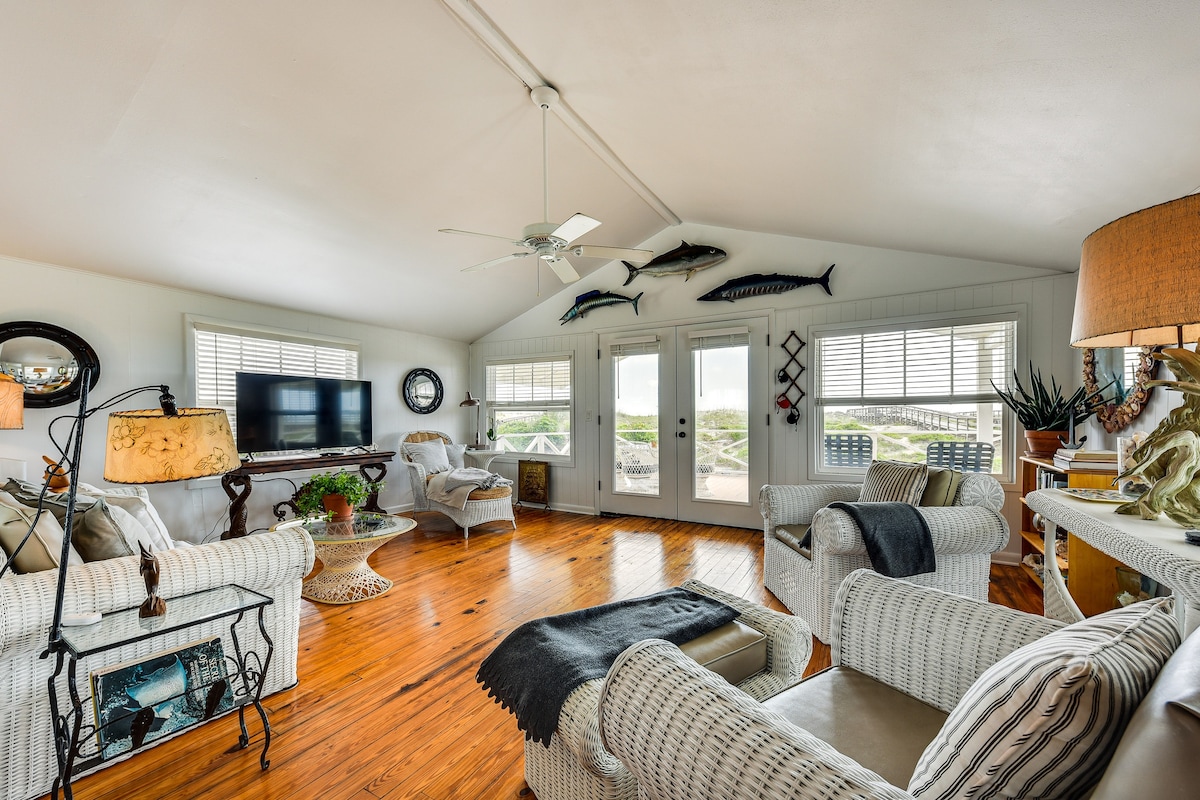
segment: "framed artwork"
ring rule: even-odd
[[[544,505],[549,511],[549,465],[545,462],[525,460],[519,460],[518,465],[518,503],[526,502]]]

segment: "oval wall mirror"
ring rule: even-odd
[[[1125,348],[1086,348],[1083,354],[1083,379],[1085,389],[1089,394],[1112,382],[1120,391],[1115,401],[1106,404],[1098,410],[1096,416],[1108,433],[1114,433],[1126,427],[1141,413],[1149,399],[1153,388],[1145,385],[1156,376],[1160,362],[1152,356],[1162,348],[1156,347],[1129,347]]]
[[[441,405],[443,398],[443,386],[437,374],[430,369],[418,368],[410,371],[405,378],[403,386],[403,394],[406,405],[414,412],[420,414],[428,414],[437,410]]]
[[[61,327],[46,323],[20,321],[0,324],[0,371],[11,376],[24,387],[24,404],[26,408],[43,408],[60,406],[74,402],[79,398],[84,368],[90,367],[89,391],[96,386],[100,372],[100,362],[94,350],[79,336]]]

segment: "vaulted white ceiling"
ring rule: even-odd
[[[583,242],[635,247],[667,226],[672,214],[688,222],[1063,270],[1075,269],[1081,239],[1117,216],[1194,191],[1200,184],[1200,4],[1194,1],[884,0],[536,0],[268,1],[40,3],[0,1],[0,254],[471,341],[536,304],[534,258],[467,275],[460,268],[513,251],[505,242],[438,234],[443,226],[512,235],[542,218],[541,119],[524,86],[534,75],[557,87],[571,114],[649,191],[639,194],[557,116],[550,118],[551,217],[556,222],[579,210],[605,223]],[[554,293],[558,281],[543,269],[543,298]],[[602,262],[577,260],[584,275]]]

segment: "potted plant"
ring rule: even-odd
[[[368,481],[357,472],[344,471],[335,473],[323,473],[310,477],[299,489],[294,500],[298,513],[302,518],[325,514],[330,521],[345,521],[353,518],[354,509],[361,504],[372,494],[379,491],[385,484],[381,481]]]
[[[1013,389],[1005,392],[992,383],[1002,401],[1013,411],[1026,432],[1029,456],[1051,458],[1060,445],[1060,437],[1069,437],[1073,426],[1091,417],[1106,401],[1103,395],[1111,383],[1089,394],[1084,388],[1078,388],[1068,397],[1063,397],[1063,389],[1052,377],[1050,387],[1046,387],[1039,368],[1036,373],[1030,361],[1027,391],[1015,369],[1013,375]]]

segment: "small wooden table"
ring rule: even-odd
[[[417,525],[414,519],[386,514],[358,513],[353,521],[344,523],[334,522],[326,523],[325,519],[303,519],[293,520],[277,525],[273,529],[301,526],[308,531],[314,542],[316,555],[323,568],[318,574],[304,581],[301,594],[305,599],[330,604],[348,604],[381,596],[393,587],[392,581],[376,573],[369,565],[367,559],[377,549],[395,537],[411,530]]]

